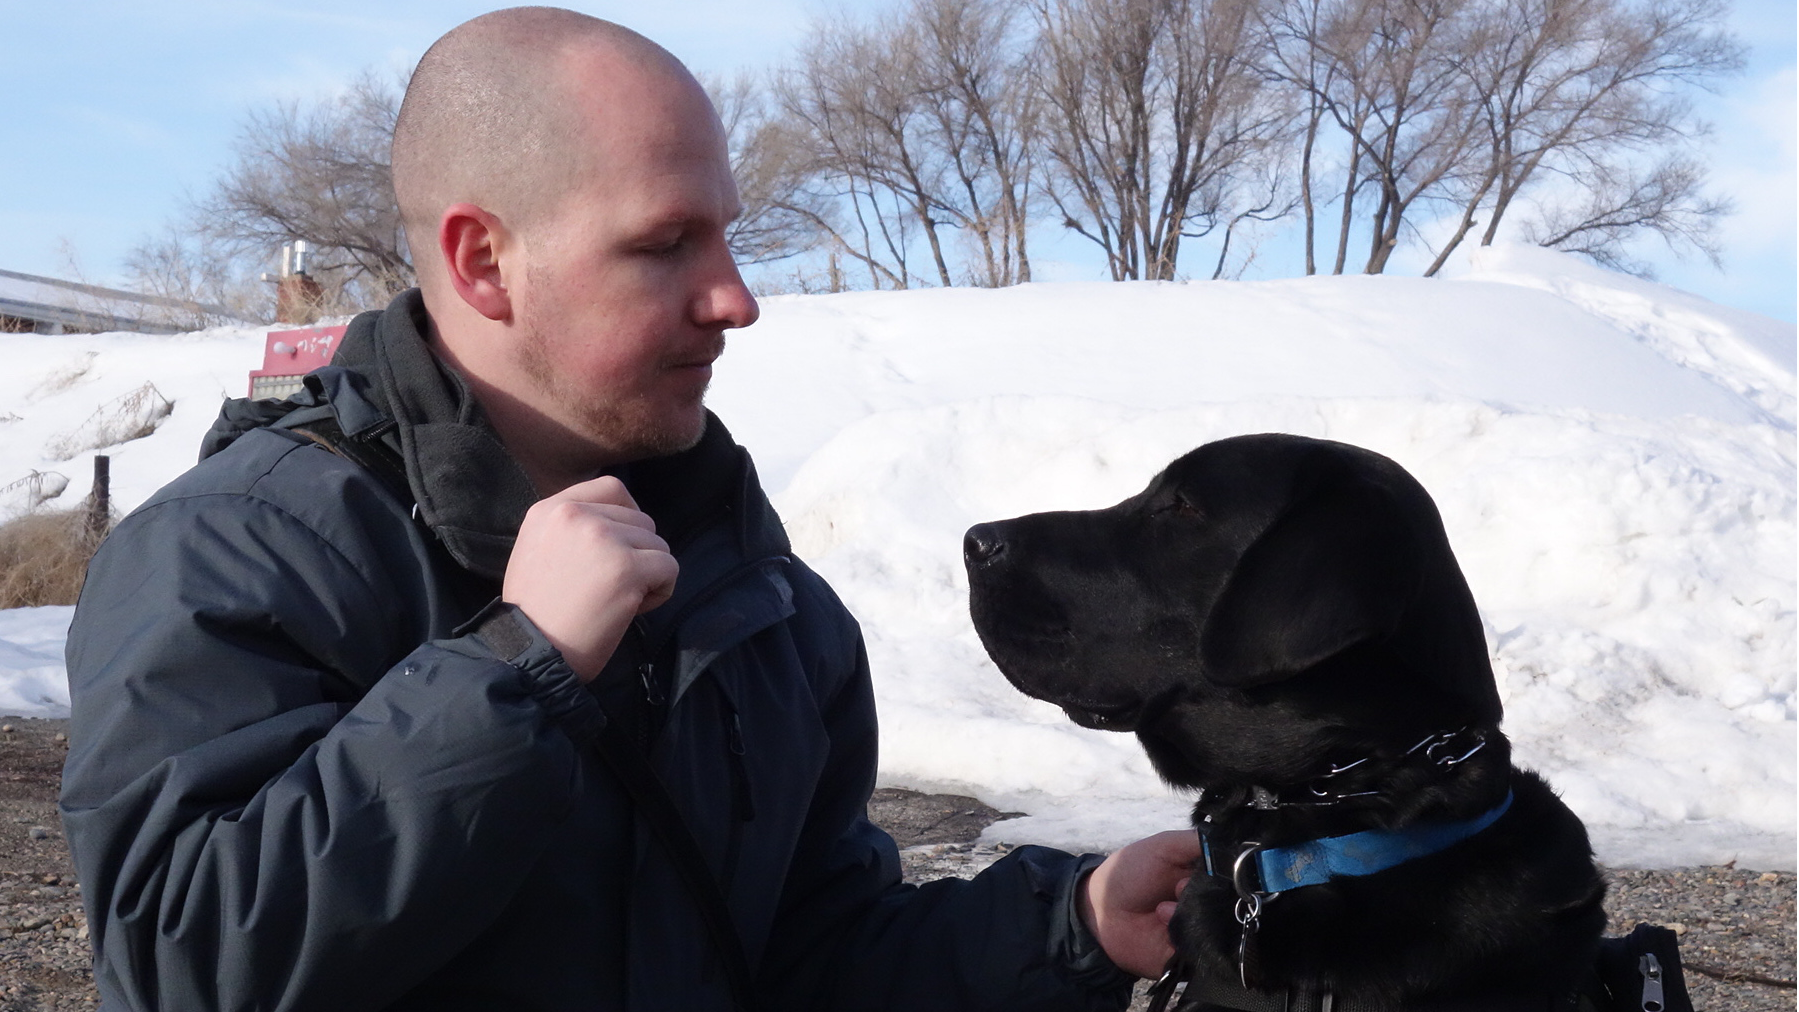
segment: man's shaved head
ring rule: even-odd
[[[707,423],[702,399],[727,329],[749,326],[758,310],[735,265],[727,236],[740,207],[724,131],[703,89],[681,63],[659,46],[620,26],[566,10],[527,6],[483,15],[452,30],[425,53],[414,73],[395,128],[393,175],[437,355],[468,380],[487,417],[541,491],[564,488],[611,464],[675,452],[697,442]]]
[[[594,143],[584,111],[606,100],[603,94],[580,94],[569,68],[572,57],[588,56],[616,64],[621,71],[670,78],[693,88],[691,76],[677,59],[649,39],[611,22],[557,7],[518,7],[485,14],[452,29],[429,49],[414,70],[395,128],[392,163],[395,190],[420,277],[436,274],[436,232],[443,209],[458,202],[474,203],[517,229],[527,228],[575,182],[591,171]]]

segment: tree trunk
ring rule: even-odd
[[[1314,95],[1302,152],[1301,169],[1301,192],[1303,204],[1305,228],[1305,275],[1310,276],[1316,275],[1315,248],[1315,210],[1311,187],[1311,162],[1321,114],[1316,96]],[[1229,231],[1224,239],[1228,246]],[[1222,256],[1219,264],[1222,270]]]
[[[1360,146],[1352,136],[1353,149],[1347,174],[1337,247],[1332,275],[1343,275],[1346,262],[1347,246],[1350,238],[1355,197],[1358,190],[1359,163],[1361,155]]]
[[[1496,167],[1490,166],[1481,186],[1465,205],[1460,223],[1453,237],[1438,254],[1426,271],[1423,276],[1432,277],[1443,267],[1449,257],[1478,222],[1474,218],[1480,204],[1491,189],[1497,177]],[[1496,152],[1495,166],[1499,158]],[[1490,241],[1481,243],[1488,246]]]
[[[1449,257],[1464,239],[1467,233],[1478,223],[1472,219],[1478,205],[1471,201],[1464,211],[1462,220],[1454,236],[1439,253],[1424,273],[1423,277],[1433,277],[1444,265]]]

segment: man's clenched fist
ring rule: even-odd
[[[654,520],[640,510],[621,481],[605,476],[570,487],[535,504],[526,514],[505,573],[502,599],[517,606],[561,652],[583,682],[591,681],[608,661],[633,617],[668,601],[679,569],[665,542],[655,532]]]

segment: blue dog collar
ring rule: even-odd
[[[1366,876],[1398,866],[1410,860],[1437,853],[1488,828],[1507,812],[1514,799],[1510,790],[1501,804],[1472,819],[1446,823],[1426,823],[1395,830],[1370,830],[1342,836],[1323,838],[1287,847],[1269,848],[1247,842],[1230,870],[1222,872],[1216,868],[1209,842],[1201,835],[1207,873],[1231,879],[1240,893],[1276,894],[1294,888],[1325,883],[1335,876]],[[1239,880],[1246,858],[1253,854],[1253,864],[1260,878],[1259,889]]]

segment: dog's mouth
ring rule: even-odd
[[[1083,727],[1107,731],[1128,732],[1135,729],[1143,708],[1140,704],[1107,704],[1083,700],[1059,704],[1071,721]]]
[[[1083,699],[1058,703],[1068,717],[1081,726],[1102,730],[1122,732],[1140,731],[1153,727],[1186,694],[1177,687],[1151,695],[1149,698],[1122,703]]]

